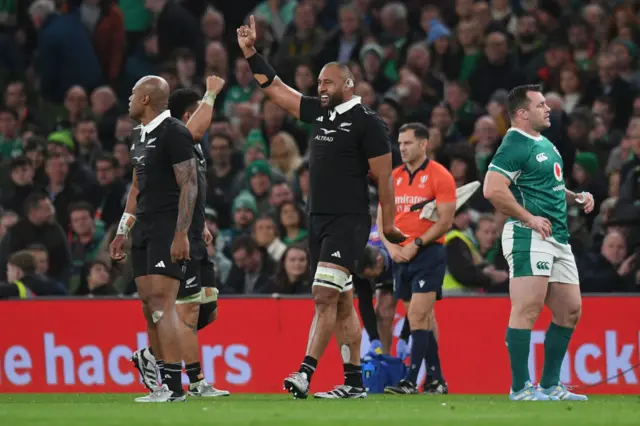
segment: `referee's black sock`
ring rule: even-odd
[[[427,331],[428,335],[428,344],[427,351],[425,356],[425,360],[427,371],[427,380],[431,381],[435,380],[439,380],[444,381],[444,377],[443,377],[440,364],[438,343],[432,330]]]
[[[163,384],[167,384],[168,389],[177,394],[185,393],[181,383],[182,365],[181,361],[176,363],[165,363],[164,368]]]
[[[194,363],[185,365],[185,370],[189,378],[190,384],[194,384],[200,382],[204,378],[202,374],[201,365],[199,361]]]
[[[344,374],[344,384],[348,386],[359,388],[363,388],[362,375],[362,370],[361,366],[357,366],[350,363],[345,363],[347,364],[343,364]]]
[[[300,367],[299,372],[301,373],[305,373],[307,378],[307,380],[310,384],[314,371],[315,372],[317,366],[317,362],[319,362],[314,358],[306,355]]]
[[[411,362],[408,374],[405,380],[407,380],[415,386],[417,383],[418,374],[422,364],[423,360],[427,354],[429,341],[428,336],[428,330],[413,330],[411,333],[412,340],[411,357]]]

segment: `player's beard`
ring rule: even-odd
[[[327,93],[328,97],[329,95],[329,99],[328,106],[327,104],[328,109],[333,109],[337,106],[343,103],[343,98],[342,93],[338,92],[337,92],[333,94]]]

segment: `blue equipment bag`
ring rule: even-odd
[[[390,386],[397,385],[399,381],[403,379],[408,371],[408,367],[404,364],[400,358],[382,354],[367,354],[362,361],[362,365],[363,383],[368,393],[376,394],[377,393],[384,393],[385,386]]]

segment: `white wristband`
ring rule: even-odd
[[[217,96],[214,92],[211,92],[207,91],[204,96],[202,100],[202,102],[203,102],[208,105],[213,107]]]
[[[136,219],[135,215],[130,214],[125,212],[122,216],[118,227],[116,235],[122,235],[127,236],[135,223]]]

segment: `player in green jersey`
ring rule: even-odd
[[[572,334],[581,312],[581,298],[577,268],[568,240],[567,215],[567,203],[580,203],[588,214],[594,207],[593,197],[588,193],[575,194],[564,187],[563,161],[556,147],[539,133],[550,126],[549,109],[538,85],[517,86],[509,94],[508,103],[511,125],[489,167],[484,181],[484,195],[497,209],[509,216],[502,235],[503,253],[509,264],[511,311],[506,338],[512,373],[511,400],[587,400],[586,396],[571,393],[559,380],[561,366]],[[547,331],[544,346],[545,359],[542,377],[539,386],[531,383],[528,367],[531,330],[545,303],[552,311],[553,319]]]

